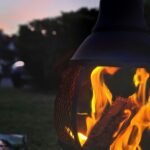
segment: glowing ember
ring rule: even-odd
[[[78,133],[79,141],[81,145],[82,147],[86,141],[88,137],[79,132]]]
[[[66,127],[65,128],[65,129],[70,136],[74,141],[74,138],[75,140],[74,135],[70,128]]]

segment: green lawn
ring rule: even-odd
[[[59,148],[57,144],[57,140],[55,131],[53,123],[53,112],[55,95],[35,93],[14,89],[0,89],[0,133],[10,133],[25,134],[27,135],[27,139],[28,149],[31,150],[59,150]]]

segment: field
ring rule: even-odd
[[[25,134],[27,137],[27,142],[28,150],[60,150],[60,148],[57,144],[57,139],[54,127],[53,114],[54,110],[54,106],[55,94],[44,94],[26,91],[25,90],[9,89],[0,89],[0,134],[2,133],[6,133],[10,134],[12,133],[21,134]],[[149,142],[150,132],[147,132],[143,137],[142,143],[143,150],[148,150],[149,146]]]
[[[35,93],[27,91],[14,89],[0,89],[0,133],[8,133],[25,134],[27,137],[27,142],[28,150],[58,150],[60,149],[57,144],[57,139],[54,127],[53,114],[54,103],[55,95],[53,94],[47,94]]]

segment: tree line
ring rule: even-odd
[[[60,75],[65,67],[66,63],[70,58],[74,52],[85,38],[90,33],[93,26],[96,20],[98,12],[96,9],[92,9],[88,10],[87,8],[82,8],[76,12],[62,13],[61,16],[54,18],[49,18],[41,20],[35,20],[25,25],[21,25],[19,31],[17,43],[17,48],[19,51],[21,57],[26,63],[27,70],[29,71],[33,78],[33,82],[36,87],[44,89],[55,89],[58,85]]]
[[[48,18],[40,20],[36,20],[32,21],[27,24],[20,26],[17,39],[17,48],[22,59],[25,61],[27,70],[28,70],[33,78],[33,82],[36,87],[43,89],[56,89],[59,83],[60,75],[63,71],[69,60],[72,55],[85,38],[90,34],[93,27],[96,21],[98,13],[98,10],[94,9],[81,8],[81,9],[75,12],[69,12],[67,13],[63,12],[60,16],[53,18]],[[145,15],[147,23],[150,28],[150,4],[146,2],[145,9]]]

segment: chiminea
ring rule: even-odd
[[[144,19],[144,0],[101,0],[100,5],[100,11],[97,22],[92,32],[81,45],[70,60],[70,64],[62,76],[62,83],[55,102],[55,124],[59,142],[63,149],[64,150],[139,150],[141,145],[143,150],[148,150],[148,139],[150,136],[148,129],[150,129],[150,61],[149,57],[150,45],[150,35]]]

